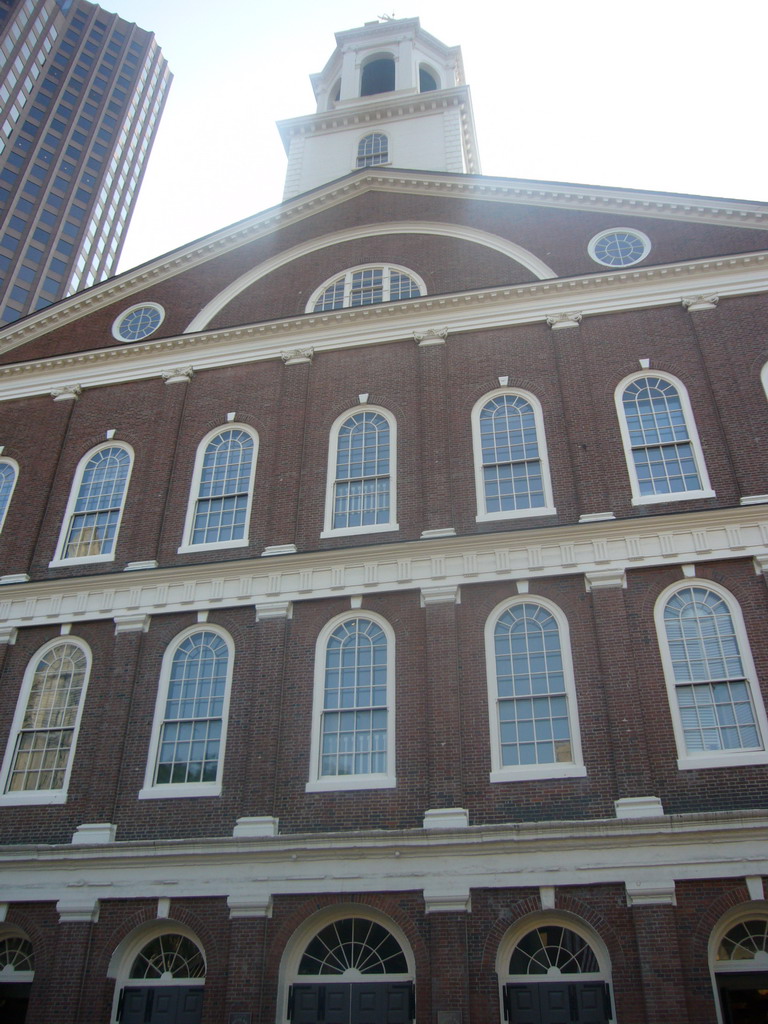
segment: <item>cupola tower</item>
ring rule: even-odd
[[[418,18],[366,23],[362,28],[336,33],[337,46],[322,72],[310,76],[318,106],[315,114],[277,122],[288,157],[284,198],[289,198],[341,177],[358,168],[386,165],[405,169],[471,173],[480,172],[469,90],[465,85],[460,47],[447,47],[421,28]]]

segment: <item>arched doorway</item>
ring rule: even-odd
[[[201,1019],[206,969],[204,954],[196,938],[183,927],[164,921],[148,929],[143,927],[124,940],[113,955],[108,974],[117,978],[113,1020],[122,1024],[199,1024]]]
[[[713,965],[720,1010],[724,1024],[764,1024],[768,1019],[768,916],[759,916],[754,913],[719,931],[721,936],[715,944]]]
[[[313,919],[314,929],[304,929],[286,954],[288,989],[286,1019],[294,1024],[381,1024],[409,1024],[415,1017],[413,975],[405,943],[385,919],[378,919],[378,915],[364,916],[358,913],[338,915],[329,920],[327,914]]]
[[[609,962],[604,944],[583,924],[553,915],[544,916],[522,923],[509,932],[500,946],[497,968],[501,989],[502,1017],[513,1024],[606,1024],[613,1019]]]
[[[0,1020],[5,1024],[24,1024],[34,976],[34,960],[32,943],[22,934],[17,932],[0,933]]]

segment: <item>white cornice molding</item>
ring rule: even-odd
[[[380,168],[374,173],[366,169],[294,198],[220,230],[67,299],[0,330],[0,352],[7,351],[119,299],[129,297],[234,248],[250,242],[370,190],[442,195],[465,201],[470,198],[529,205],[612,212],[618,215],[660,218],[721,225],[734,224],[746,228],[768,230],[768,204],[662,194],[494,177],[397,171]]]
[[[762,810],[678,815],[633,821],[612,819],[474,826],[452,830],[386,830],[279,835],[274,837],[136,841],[94,845],[0,846],[0,902],[58,900],[74,920],[86,920],[100,900],[133,898],[173,885],[173,900],[195,896],[230,897],[230,906],[245,907],[249,897],[266,911],[270,895],[330,892],[430,891],[437,870],[444,894],[468,893],[471,889],[551,886],[556,876],[558,885],[617,884],[656,893],[676,881],[697,880],[705,870],[708,877],[740,879],[768,874],[768,815]]]
[[[618,581],[621,573],[632,569],[736,559],[762,559],[768,554],[768,510],[761,516],[762,505],[544,528],[408,542],[215,563],[13,584],[0,590],[0,619],[7,629],[43,624],[76,623],[127,616],[154,615],[239,607],[256,607],[260,619],[290,614],[290,602],[414,590],[427,591],[438,586],[441,597],[476,584],[581,575]]]
[[[69,377],[83,389],[163,376],[171,360],[183,362],[197,371],[282,357],[287,348],[313,348],[315,353],[412,339],[415,334],[448,328],[453,343],[462,332],[504,328],[525,323],[544,322],[555,313],[572,311],[576,301],[582,314],[582,331],[590,316],[679,304],[692,285],[715,289],[722,298],[768,292],[768,251],[746,255],[703,260],[652,268],[638,268],[461,293],[333,311],[84,352],[52,358],[0,366],[0,401],[49,393]]]

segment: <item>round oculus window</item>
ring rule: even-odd
[[[113,324],[113,335],[119,340],[129,342],[141,340],[149,336],[159,328],[164,318],[164,311],[162,307],[153,303],[145,303],[130,308],[120,315]]]
[[[604,231],[593,237],[588,246],[588,251],[591,258],[602,265],[609,267],[625,267],[633,265],[644,259],[650,251],[651,245],[649,238],[643,233],[633,229],[615,228],[608,231]]]

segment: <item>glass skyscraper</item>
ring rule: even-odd
[[[153,35],[85,0],[0,0],[0,169],[0,325],[14,321],[76,291],[105,279],[114,272],[172,77]]]

